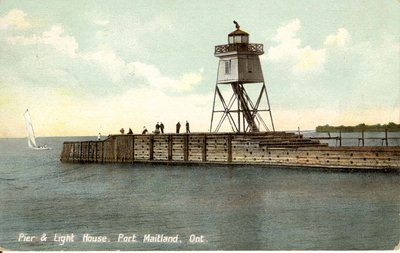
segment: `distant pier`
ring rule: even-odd
[[[100,141],[64,142],[60,160],[67,163],[142,163],[146,162],[168,164],[234,164],[281,165],[285,166],[334,168],[371,170],[400,170],[400,147],[330,147],[317,141],[297,134],[284,132],[264,132],[260,133],[202,133],[178,134],[114,135],[109,136],[106,140]]]

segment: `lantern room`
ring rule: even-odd
[[[235,21],[233,21],[236,27],[236,30],[232,32],[228,35],[228,44],[245,43],[249,43],[249,34],[241,30],[239,24]]]
[[[249,34],[243,31],[238,28],[236,28],[238,29],[232,32],[228,35],[228,42],[229,44],[244,43],[249,43]]]

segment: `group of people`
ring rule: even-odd
[[[185,125],[186,127],[186,133],[190,133],[190,126],[188,121],[187,120]],[[176,125],[176,133],[180,133],[180,129],[181,125],[179,121]]]
[[[159,133],[163,134],[164,132],[164,125],[161,121],[161,123],[157,122],[156,126],[155,124],[155,129],[154,133],[157,134],[161,134]]]
[[[121,134],[124,134],[125,132],[124,128],[121,128],[120,131]],[[131,128],[129,128],[129,130],[127,134],[133,134],[133,132]]]
[[[155,130],[152,132],[155,134],[161,134],[159,133],[163,134],[164,132],[164,124],[161,122],[162,123],[158,122],[157,123],[155,126]],[[147,128],[144,125],[143,129],[142,134],[147,134],[148,132]]]
[[[164,132],[164,124],[161,122],[157,122],[156,126],[155,124],[155,130],[152,132],[155,134],[163,134]],[[190,126],[188,121],[187,120],[185,125],[186,129],[186,133],[190,133]],[[180,131],[181,125],[179,121],[176,125],[176,133],[180,133]],[[144,125],[142,132],[142,134],[148,134],[149,132],[145,126]],[[121,127],[120,132],[121,134],[125,134],[125,129]],[[127,134],[133,134],[133,132],[131,128],[129,128],[129,130]]]

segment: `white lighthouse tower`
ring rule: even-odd
[[[215,56],[219,58],[218,70],[210,128],[210,132],[218,132],[225,123],[228,122],[233,132],[246,132],[275,131],[270,105],[264,80],[259,55],[263,55],[263,45],[259,44],[249,43],[249,34],[241,30],[239,24],[235,20],[236,30],[228,34],[228,44],[215,46]],[[246,91],[245,86],[253,92],[251,93]]]

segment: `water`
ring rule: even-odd
[[[37,151],[28,149],[26,139],[0,139],[0,247],[13,250],[254,250],[332,250],[393,249],[400,239],[400,173],[345,172],[274,167],[240,166],[185,166],[94,164],[63,164],[58,162],[63,140],[75,140],[79,138],[42,138],[38,141],[54,148],[49,151]],[[178,243],[156,243],[142,242],[146,234],[163,234],[167,236],[178,236]],[[81,242],[85,234],[107,237],[105,243]],[[119,234],[130,235],[135,234],[137,243],[117,242]],[[17,241],[21,234],[37,236],[32,242]],[[60,236],[70,235],[74,234],[74,242],[58,242]],[[189,243],[191,235],[202,241],[198,243]],[[44,232],[48,241],[39,241]]]

